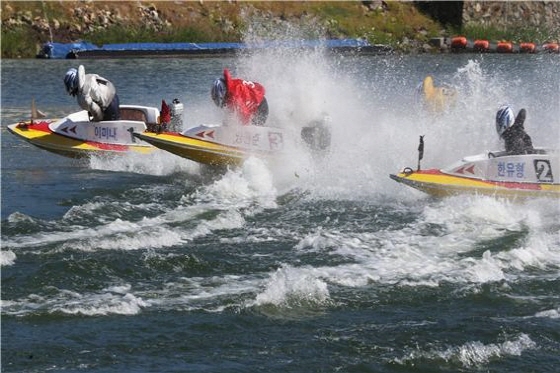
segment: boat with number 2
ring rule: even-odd
[[[460,194],[475,194],[514,198],[526,198],[545,197],[560,198],[560,150],[536,148],[534,153],[530,154],[515,155],[504,152],[491,152],[465,157],[459,161],[447,167],[440,169],[435,168],[426,170],[406,168],[399,173],[389,175],[393,180],[421,191],[433,196],[441,197]]]

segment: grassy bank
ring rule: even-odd
[[[64,43],[83,40],[99,45],[114,43],[143,42],[236,42],[260,39],[275,39],[360,38],[368,40],[372,44],[387,44],[400,51],[430,50],[426,43],[433,37],[463,35],[472,40],[477,39],[543,42],[560,37],[560,30],[535,30],[519,28],[504,30],[493,28],[469,27],[462,30],[441,25],[417,9],[413,2],[385,1],[307,1],[258,1],[193,1],[11,1],[2,1],[1,58],[33,58],[44,43],[51,40]]]
[[[298,2],[286,1],[264,2],[230,2],[188,1],[146,2],[116,1],[64,2],[2,1],[2,58],[33,58],[43,44],[51,39],[57,42],[84,40],[97,44],[136,42],[237,42],[249,39],[318,38],[363,38],[374,44],[388,44],[401,49],[427,42],[432,36],[440,36],[442,27],[415,8],[412,2],[367,2],[353,1],[331,2]]]

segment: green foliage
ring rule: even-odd
[[[539,29],[523,27],[507,29],[492,27],[474,25],[463,28],[461,34],[468,38],[473,40],[478,39],[493,41],[503,41],[501,40],[516,42],[534,42],[538,44],[553,40],[558,40],[560,37],[560,30],[552,30],[537,28]]]
[[[36,42],[36,37],[32,30],[27,28],[20,28],[13,30],[7,31],[2,27],[1,38],[1,49],[0,58],[25,58],[34,57],[40,48],[40,43]]]
[[[305,2],[283,1],[257,2],[177,2],[154,1],[155,6],[164,19],[168,19],[174,26],[167,28],[158,26],[156,31],[139,16],[138,7],[131,2],[115,1],[79,2],[85,4],[85,8],[109,11],[122,14],[127,23],[111,23],[108,27],[94,23],[84,27],[82,16],[76,16],[72,2],[28,1],[3,1],[2,6],[3,21],[16,14],[29,14],[26,19],[46,18],[51,25],[56,21],[60,26],[52,30],[54,41],[67,42],[74,40],[86,40],[100,46],[113,43],[152,42],[241,42],[244,34],[243,30],[251,25],[245,23],[260,18],[266,21],[273,17],[300,25],[303,36],[309,38],[325,37],[334,38],[363,38],[374,44],[386,44],[404,51],[441,34],[442,26],[419,11],[412,2],[391,1],[380,3],[378,8],[369,7],[360,1],[311,1]],[[507,30],[478,26],[470,26],[460,30],[448,26],[444,33],[448,36],[463,35],[469,39],[506,40],[515,42],[528,41],[542,43],[560,40],[560,29],[526,28],[512,28]],[[1,58],[32,58],[50,35],[44,30],[39,31],[27,21],[24,25],[13,27],[2,25]],[[270,33],[264,36],[275,36],[265,26],[264,31]],[[405,38],[410,42],[403,42]]]
[[[381,43],[394,45],[405,36],[411,40],[437,34],[441,27],[417,11],[411,2],[390,2],[375,10],[369,9],[359,1],[311,2],[290,2],[286,1],[243,3],[244,11],[240,12],[241,3],[217,2],[202,2],[179,6],[170,2],[157,2],[157,9],[172,21],[173,28],[159,30],[149,29],[135,14],[136,8],[125,2],[91,2],[87,7],[120,10],[121,14],[126,14],[129,23],[112,24],[108,27],[85,27],[81,19],[77,19],[71,7],[62,7],[59,2],[45,2],[31,1],[27,2],[11,1],[12,14],[32,11],[33,16],[44,17],[51,21],[56,19],[61,26],[52,32],[54,40],[60,42],[68,42],[72,40],[86,40],[100,46],[113,43],[148,42],[236,42],[242,40],[246,23],[258,16],[266,20],[273,16],[289,22],[301,23],[306,37],[313,38],[321,37],[340,38],[364,38],[373,43]],[[46,42],[44,32],[39,32],[26,25],[29,29],[29,33],[2,30],[4,45],[2,49],[4,58],[22,57],[32,58],[42,43]],[[191,13],[198,13],[198,17],[186,17],[186,10]],[[82,30],[77,32],[73,24],[82,25]]]
[[[334,5],[336,3],[331,3],[327,2],[322,4],[319,6],[314,7],[314,10],[318,16],[325,19],[332,18],[341,20],[350,17],[356,16],[357,15],[352,13],[350,9]]]
[[[121,43],[163,42],[161,43],[182,42],[219,42],[226,41],[223,34],[212,30],[205,30],[199,27],[189,27],[158,32],[144,27],[139,28],[131,27],[114,26],[109,28],[96,31],[89,34],[87,39],[94,44],[100,46],[106,44]]]

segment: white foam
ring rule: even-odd
[[[220,276],[201,278],[202,277],[179,278],[175,281],[166,283],[159,289],[150,289],[142,292],[138,292],[138,296],[146,298],[150,305],[164,310],[171,309],[176,310],[178,309],[192,311],[197,310],[204,310],[207,312],[221,312],[228,307],[235,307],[240,308],[245,306],[239,296],[245,294],[255,292],[261,281],[251,276],[226,275]],[[236,303],[231,299],[239,299],[240,303]],[[226,304],[222,299],[227,299]]]
[[[492,358],[500,358],[505,355],[508,356],[519,356],[526,350],[534,349],[538,346],[533,342],[529,336],[525,334],[521,334],[518,338],[511,341],[506,341],[500,344],[493,344],[485,345],[479,342],[468,343],[458,348],[458,351],[453,349],[451,350],[451,354],[457,354],[459,359],[463,364],[466,367],[474,366],[486,363]]]
[[[10,250],[1,250],[0,253],[0,267],[9,266],[11,266],[15,264],[16,256],[14,252]]]
[[[245,220],[239,212],[235,210],[231,210],[220,213],[214,220],[204,221],[198,224],[188,235],[189,239],[193,239],[199,237],[206,236],[214,232],[212,231],[226,229],[224,230],[240,228],[245,224]]]
[[[477,283],[497,282],[506,278],[502,268],[500,261],[495,259],[491,252],[485,251],[483,254],[481,259],[466,259],[463,261],[466,265],[465,272],[464,270],[466,280],[470,282]]]
[[[444,350],[425,350],[420,349],[409,352],[405,357],[401,358],[395,359],[396,362],[403,365],[419,359],[427,359],[435,361],[442,360],[449,362],[458,361],[464,368],[481,367],[493,360],[498,360],[506,358],[509,356],[520,356],[524,351],[536,349],[538,345],[526,334],[521,334],[516,338],[499,343],[485,344],[478,341],[468,342],[463,345],[455,347],[451,347]]]
[[[7,219],[10,224],[27,223],[25,222],[33,223],[36,221],[31,217],[25,214],[19,212],[15,212],[11,214],[10,214]]]
[[[141,154],[131,152],[111,157],[93,155],[89,159],[89,165],[91,169],[124,172],[128,172],[153,175],[168,175],[177,172],[184,172],[196,174],[200,171],[198,164],[165,151],[157,150],[149,154]]]
[[[256,296],[255,305],[263,305],[270,304],[280,306],[293,307],[302,304],[314,304],[323,305],[327,303],[330,297],[327,285],[315,272],[315,269],[307,267],[303,268],[298,268],[286,265],[274,272],[266,283],[263,291]]]
[[[127,291],[131,285],[117,285],[97,292],[87,293],[80,293],[70,290],[51,287],[47,295],[30,294],[29,296],[15,301],[6,302],[2,302],[3,312],[8,315],[23,316],[40,312],[69,314],[76,315],[94,316],[114,314],[125,315],[134,315],[139,313],[142,309],[150,306],[149,302],[146,302],[141,298]]]
[[[60,244],[55,251],[72,250],[88,251],[103,250],[136,250],[146,248],[160,248],[173,246],[213,232],[217,229],[230,229],[237,228],[243,225],[244,221],[237,211],[233,210],[218,214],[215,219],[198,223],[193,229],[172,227],[168,224],[175,224],[183,222],[187,222],[197,218],[197,216],[213,208],[210,206],[200,205],[190,207],[179,207],[164,214],[153,218],[144,218],[138,221],[125,221],[119,218],[96,227],[86,228],[75,226],[69,231],[56,231],[12,238],[6,241],[5,245],[14,248],[40,248],[49,245]]]
[[[545,219],[546,215],[554,215],[557,208],[553,206],[542,210],[534,208],[488,197],[461,196],[454,198],[433,201],[421,207],[420,213],[410,210],[418,218],[405,226],[369,232],[357,232],[352,228],[348,231],[343,227],[326,229],[320,228],[300,238],[294,248],[300,252],[315,252],[325,256],[342,256],[353,263],[322,269],[326,281],[347,286],[365,286],[371,281],[388,284],[398,284],[406,286],[438,286],[445,282],[455,283],[467,289],[477,285],[505,280],[514,282],[525,276],[522,271],[529,268],[552,269],[559,267],[560,243],[554,227],[558,224],[554,219]],[[520,235],[517,246],[503,251],[498,247],[478,253],[485,241],[496,242],[512,234]]]
[[[276,191],[273,186],[273,176],[265,162],[257,158],[251,157],[245,161],[242,167],[230,169],[219,179],[210,185],[206,186],[198,196],[199,198],[210,199],[216,201],[225,206],[240,204],[242,205],[248,202],[258,201],[261,196],[266,202],[268,198],[276,198]]]
[[[560,317],[560,307],[556,309],[552,309],[538,312],[535,314],[535,317],[546,318],[555,319],[559,319]]]
[[[67,314],[79,314],[87,316],[93,316],[113,314],[126,315],[134,315],[139,313],[141,309],[149,306],[149,304],[129,293],[122,296],[109,293],[93,296],[89,299],[84,299],[82,296],[77,303],[70,302],[52,308],[51,312],[61,312]]]
[[[273,208],[277,207],[276,202],[277,192],[273,182],[273,175],[265,162],[257,158],[251,157],[244,162],[241,168],[228,170],[224,176],[203,190],[202,197],[199,192],[199,198],[211,199],[223,206],[232,206],[245,207],[251,204],[255,203],[264,208]]]
[[[66,225],[63,231],[58,230],[10,238],[5,244],[12,248],[37,248],[60,243],[56,250],[78,250],[83,251],[106,250],[134,250],[146,248],[159,248],[173,246],[209,234],[218,229],[234,229],[242,227],[245,222],[245,217],[259,212],[266,208],[276,208],[277,192],[273,184],[273,175],[262,160],[250,157],[241,168],[229,170],[225,175],[211,184],[200,187],[196,192],[181,199],[181,205],[153,217],[146,217],[137,221],[129,221],[99,212],[111,207],[110,211],[125,211],[133,209],[140,211],[162,208],[151,203],[129,206],[128,202],[113,201],[107,202],[89,202],[80,206],[73,206],[64,217],[68,224],[73,221],[81,222],[85,216],[98,220],[98,226],[85,228],[79,225]],[[218,211],[216,217],[210,220],[201,220],[192,228],[184,227],[184,222],[196,221],[200,215],[209,211]]]

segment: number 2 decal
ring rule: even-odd
[[[541,182],[553,182],[554,180],[551,167],[550,162],[549,160],[542,160],[536,159],[535,161],[534,159],[534,164],[536,175],[537,180]]]

